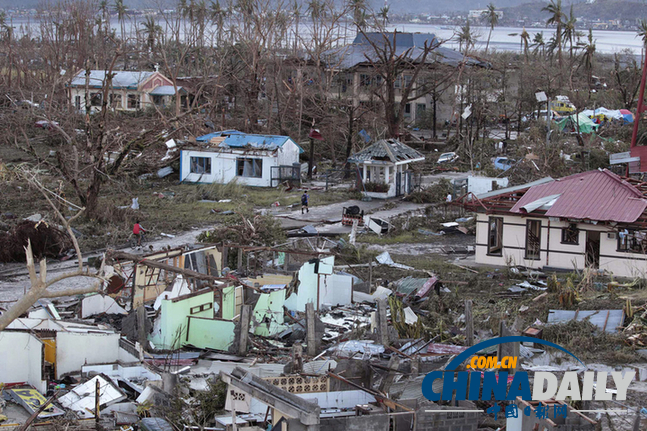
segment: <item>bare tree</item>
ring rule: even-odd
[[[20,172],[26,180],[43,195],[72,240],[78,261],[77,269],[47,280],[47,265],[45,259],[40,260],[37,271],[30,241],[25,249],[26,261],[31,286],[25,295],[20,298],[12,307],[0,316],[0,331],[4,330],[10,323],[28,311],[40,298],[54,298],[86,294],[99,291],[106,280],[104,261],[98,271],[92,271],[83,265],[83,257],[77,240],[71,228],[71,223],[83,213],[84,209],[80,210],[69,220],[64,217],[50,197],[49,193],[32,172],[24,169]],[[66,280],[78,277],[93,279],[93,283],[85,287],[60,290],[49,290],[50,287]]]
[[[431,53],[442,44],[436,39],[426,41],[422,47],[411,47],[400,53],[397,45],[398,35],[397,31],[390,33],[386,32],[369,34],[360,29],[362,35],[371,48],[370,53],[365,53],[365,57],[375,74],[381,78],[381,85],[375,87],[374,93],[383,105],[385,123],[389,137],[397,137],[401,134],[400,130],[404,117],[406,105],[415,100],[432,92],[435,87],[433,83],[421,82],[418,79],[429,66],[428,61],[431,57]],[[396,96],[399,90],[400,94],[399,102]],[[403,79],[405,73],[407,78]]]

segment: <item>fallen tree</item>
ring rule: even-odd
[[[84,208],[68,221],[58,210],[36,177],[29,171],[23,169],[22,174],[32,186],[41,192],[52,208],[61,222],[69,236],[77,255],[79,265],[75,271],[68,272],[47,281],[47,266],[45,258],[40,258],[38,271],[37,272],[31,241],[27,240],[27,245],[24,249],[26,262],[31,286],[25,295],[15,302],[13,306],[0,316],[0,331],[4,330],[11,322],[25,313],[41,298],[53,298],[80,295],[100,291],[103,284],[108,278],[105,273],[105,257],[100,268],[97,272],[90,272],[89,268],[84,267],[82,254],[77,240],[72,231],[71,223],[83,213]],[[60,290],[49,290],[50,287],[65,280],[77,277],[93,278],[95,282],[86,287]]]

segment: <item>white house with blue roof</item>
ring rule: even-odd
[[[153,106],[161,107],[170,106],[177,94],[182,100],[182,107],[186,104],[187,91],[181,87],[174,87],[172,81],[157,71],[113,71],[109,94],[108,106],[114,110],[125,111],[134,111]],[[68,91],[71,104],[79,111],[85,110],[86,98],[86,90],[88,94],[91,110],[96,111],[100,110],[103,102],[103,89],[108,83],[106,70],[92,70],[86,75],[86,70],[80,70],[72,79],[68,85]]]
[[[181,150],[180,175],[180,181],[185,182],[226,184],[233,181],[249,186],[268,187],[274,187],[286,180],[300,181],[300,169],[299,156],[304,150],[288,136],[249,134],[234,130],[206,134],[196,139],[197,146]]]

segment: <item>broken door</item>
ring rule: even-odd
[[[600,231],[586,231],[586,266],[591,266],[595,268],[599,268],[600,254]]]

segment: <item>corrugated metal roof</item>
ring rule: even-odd
[[[205,142],[209,143],[214,138],[225,137],[217,146],[221,148],[241,148],[250,147],[256,149],[274,151],[292,139],[288,136],[247,134],[234,130],[227,130],[229,131],[215,132],[195,138],[197,142]],[[299,149],[299,153],[303,153],[303,149],[299,145],[295,143]]]
[[[608,170],[600,170],[581,173],[562,178],[549,183],[531,187],[509,212],[527,214],[523,208],[550,195],[560,195],[545,213],[546,217],[553,217],[579,219],[585,219],[597,221],[609,221],[630,223],[636,221],[643,213],[647,207],[647,201],[639,190]]]
[[[164,85],[166,86],[159,86],[150,92],[151,95],[156,95],[165,96],[174,95],[176,94],[175,90],[173,86],[168,86]],[[180,93],[186,93],[186,90],[182,89],[184,88],[180,86],[177,87],[177,92]]]
[[[115,71],[112,81],[112,88],[136,88],[143,82],[154,74],[156,72],[144,71],[139,72],[121,71]],[[106,76],[106,70],[90,70],[89,85],[91,88],[103,87]],[[84,87],[86,84],[86,78],[85,71],[83,70],[72,78],[70,85],[77,87]]]
[[[444,63],[455,67],[464,62],[469,66],[485,66],[489,64],[471,57],[466,57],[461,53],[452,49],[441,46],[436,46],[439,42],[434,33],[395,33],[395,45],[394,55],[399,56],[409,51],[407,56],[413,60],[421,59],[426,41],[428,46],[435,47],[427,56],[425,63]],[[351,45],[329,51],[324,54],[329,57],[329,64],[344,68],[351,68],[359,64],[368,62],[367,56],[374,61],[378,59],[372,43],[379,47],[387,47],[393,43],[394,33],[371,32],[364,34],[359,34]],[[385,38],[389,41],[387,45]]]
[[[543,184],[554,181],[553,177],[547,177],[528,183],[522,185],[514,186],[509,187],[495,190],[477,195],[476,197],[479,199],[484,199],[512,192],[529,188],[536,185]]]
[[[412,148],[394,139],[389,139],[387,140],[381,140],[359,152],[352,155],[348,160],[350,163],[357,163],[369,161],[381,160],[390,161],[394,163],[404,161],[419,161],[424,160],[424,155]]]
[[[422,288],[429,279],[429,277],[425,278],[414,278],[411,276],[395,281],[394,284],[397,292],[404,295],[408,295]]]

